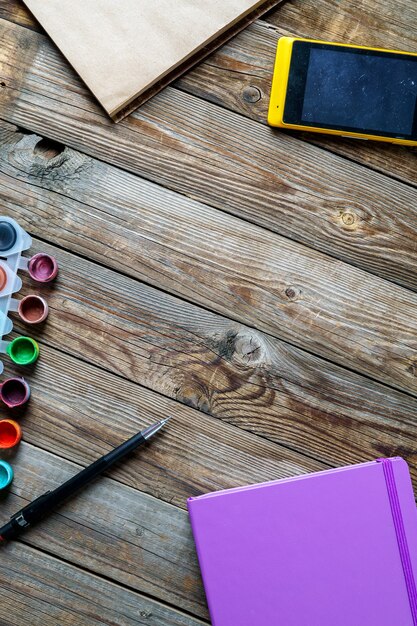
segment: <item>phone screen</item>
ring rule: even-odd
[[[416,130],[417,116],[417,58],[409,55],[348,48],[324,44],[316,44],[309,42],[294,42],[293,55],[290,72],[284,121],[289,117],[298,118],[295,122],[304,125],[355,131],[370,134],[377,134],[405,138],[414,138]]]

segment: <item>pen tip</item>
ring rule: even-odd
[[[146,439],[148,439],[151,437],[164,427],[167,422],[171,419],[171,416],[166,417],[168,418],[163,419],[156,423],[150,426],[141,432],[142,436]]]

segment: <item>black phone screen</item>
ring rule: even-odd
[[[376,51],[307,42],[294,42],[284,114],[284,122],[291,123],[409,139],[416,139],[417,133],[417,58],[411,55]]]

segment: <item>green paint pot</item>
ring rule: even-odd
[[[28,365],[33,363],[39,358],[39,347],[36,341],[28,337],[23,336],[15,339],[7,346],[7,352],[13,362],[18,365]]]

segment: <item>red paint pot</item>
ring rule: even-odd
[[[20,406],[24,404],[29,400],[30,394],[30,388],[27,382],[22,378],[14,377],[5,380],[0,386],[0,399],[10,408]]]
[[[22,432],[20,427],[18,423],[13,420],[0,420],[0,449],[6,449],[11,448],[18,444],[22,437]]]
[[[27,295],[19,302],[18,313],[23,321],[28,324],[37,324],[43,322],[47,318],[49,310],[47,302],[41,297],[37,295]]]
[[[31,258],[28,263],[28,272],[33,280],[44,283],[49,282],[56,278],[58,271],[58,265],[55,258],[45,253],[38,253]]]

